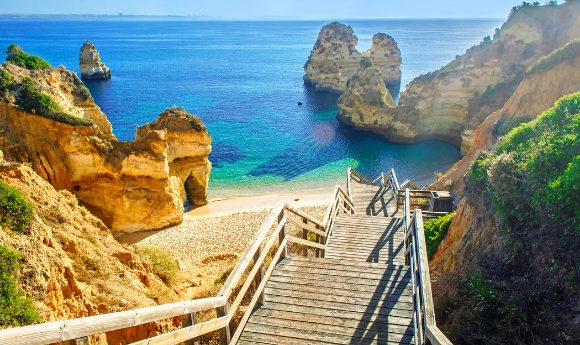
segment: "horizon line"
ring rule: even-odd
[[[208,21],[214,20],[219,21],[256,21],[260,20],[267,21],[272,21],[276,20],[283,21],[317,21],[340,20],[505,20],[505,18],[493,17],[393,17],[389,18],[385,17],[361,17],[347,18],[301,17],[294,16],[286,17],[269,16],[259,17],[245,17],[241,18],[233,17],[216,17],[204,15],[182,15],[160,14],[65,14],[48,14],[42,13],[38,14],[24,13],[0,13],[0,19],[12,18],[15,19],[40,18],[51,18],[64,17],[82,19],[102,18],[113,19],[151,18]]]

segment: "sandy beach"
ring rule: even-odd
[[[173,255],[179,265],[181,270],[174,288],[183,298],[196,298],[215,294],[223,281],[223,276],[231,270],[274,206],[281,201],[300,209],[317,218],[322,219],[333,191],[329,192],[276,194],[234,198],[212,201],[208,205],[188,211],[184,216],[183,222],[179,225],[160,230],[123,235],[117,239],[123,243],[136,246],[151,246],[163,248]]]

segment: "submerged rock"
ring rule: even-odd
[[[79,57],[80,65],[81,77],[82,79],[103,80],[111,79],[111,73],[109,68],[100,60],[100,56],[99,52],[91,42],[87,40],[81,48]]]
[[[337,22],[333,22],[323,27],[320,32],[317,40],[304,68],[305,74],[303,78],[306,83],[313,85],[319,90],[342,92],[346,89],[346,83],[357,71],[362,57],[367,55],[383,72],[383,77],[387,83],[394,83],[400,81],[401,75],[400,69],[401,61],[401,55],[396,43],[391,37],[385,34],[376,34],[373,38],[373,45],[368,51],[362,54],[357,50],[358,40],[351,27]]]

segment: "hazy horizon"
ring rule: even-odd
[[[39,3],[33,0],[10,1],[0,0],[0,15],[7,16],[119,16],[152,16],[169,17],[173,16],[209,19],[242,20],[285,20],[377,19],[497,19],[506,18],[511,8],[522,1],[491,0],[483,3],[475,3],[458,0],[444,0],[437,2],[426,0],[417,0],[411,3],[378,2],[367,0],[339,3],[329,0],[320,0],[315,2],[304,0],[296,0],[287,2],[260,0],[249,0],[242,4],[234,0],[217,0],[211,3],[199,3],[182,0],[167,2],[155,0],[129,0],[125,1],[109,0],[88,3],[69,0],[54,0],[48,3]]]

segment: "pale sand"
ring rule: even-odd
[[[164,248],[174,256],[182,269],[175,290],[181,294],[183,298],[195,298],[214,294],[219,287],[217,280],[234,266],[274,206],[280,201],[284,201],[293,206],[300,209],[317,218],[322,219],[331,196],[331,190],[323,194],[268,195],[228,199],[211,202],[206,206],[195,209],[186,213],[182,224],[161,230],[144,232],[124,235],[119,238],[119,242],[141,246],[154,246]]]

